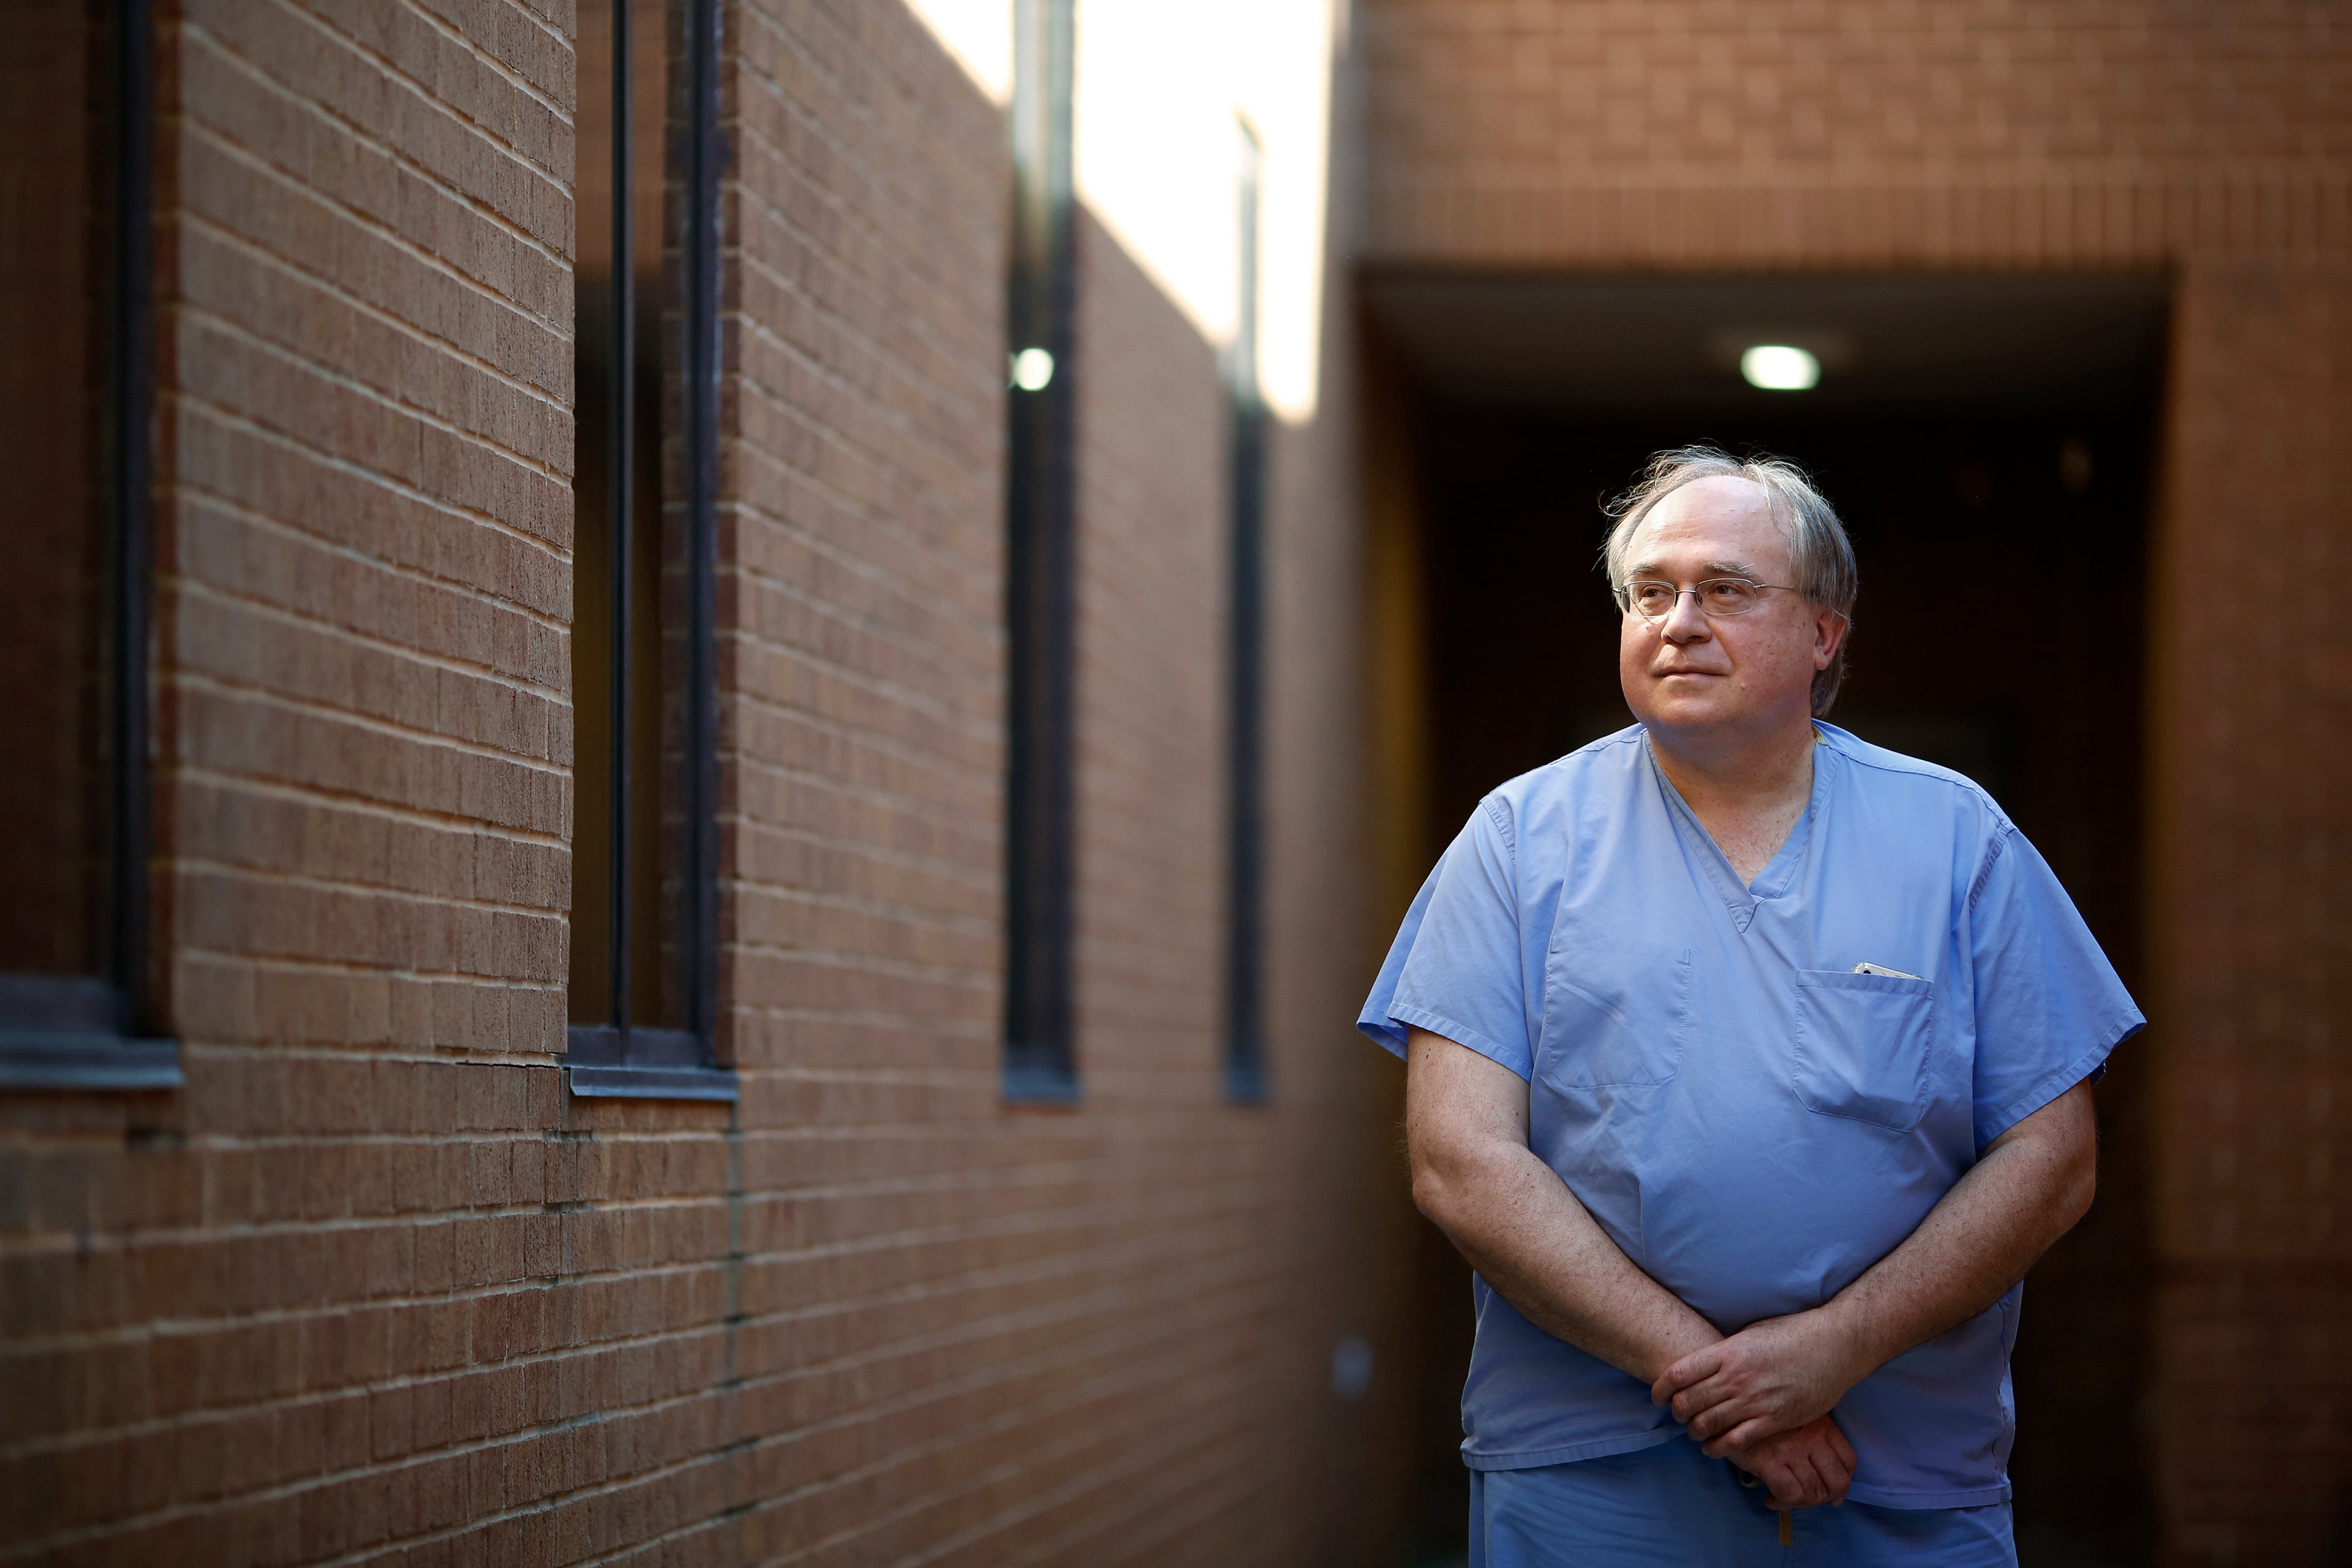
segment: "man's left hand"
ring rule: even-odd
[[[1759,1321],[1718,1342],[1685,1355],[1667,1368],[1652,1387],[1653,1403],[1667,1405],[1711,1458],[1723,1458],[1772,1435],[1801,1427],[1827,1414],[1847,1389],[1870,1369],[1854,1365],[1853,1350],[1837,1331],[1832,1312],[1819,1310]]]

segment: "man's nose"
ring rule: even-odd
[[[1685,590],[1676,594],[1673,606],[1661,624],[1661,631],[1665,639],[1678,646],[1707,638],[1710,634],[1709,624],[1699,607],[1698,596],[1695,591]]]

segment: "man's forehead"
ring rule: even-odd
[[[1733,559],[1709,559],[1696,563],[1695,570],[1701,576],[1740,576],[1759,580],[1761,570],[1754,562]],[[1639,579],[1671,573],[1675,565],[1659,560],[1638,560],[1630,563],[1626,570],[1628,579]]]
[[[1628,572],[1665,563],[1660,557],[1672,554],[1676,563],[1729,574],[1751,574],[1759,569],[1779,570],[1790,559],[1786,537],[1772,516],[1769,495],[1763,487],[1739,476],[1711,476],[1679,488],[1659,500],[1627,542]],[[1695,563],[1688,559],[1695,549],[1708,558]]]

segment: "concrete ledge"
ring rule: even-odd
[[[571,1094],[582,1098],[625,1098],[685,1100],[733,1102],[740,1098],[737,1076],[731,1069],[699,1067],[566,1064],[565,1081]]]
[[[184,1086],[177,1041],[169,1039],[130,1039],[106,1032],[0,1029],[0,1090],[173,1090]]]

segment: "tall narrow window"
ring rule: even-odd
[[[714,0],[583,0],[579,8],[576,552],[573,658],[576,799],[567,1080],[583,1096],[733,1100],[735,1077],[716,1063],[715,588],[718,7]]]
[[[175,1046],[139,1037],[147,1029],[149,822],[147,671],[152,354],[149,225],[153,117],[151,27],[145,0],[10,0],[0,15],[0,468],[10,490],[0,542],[0,1087],[154,1089],[181,1082]]]
[[[1015,94],[1012,116],[1014,183],[1009,300],[1010,358],[1008,498],[1009,760],[1007,844],[1007,975],[1003,1088],[1008,1100],[1052,1102],[1075,1099],[1073,934],[1075,895],[1074,479],[1075,234],[1072,220],[1073,0],[1015,0]]]
[[[1228,357],[1230,577],[1227,989],[1225,1090],[1235,1101],[1256,1102],[1265,1096],[1263,1026],[1264,519],[1266,418],[1258,375],[1259,174],[1261,142],[1247,121],[1240,121],[1238,289],[1236,330]]]

